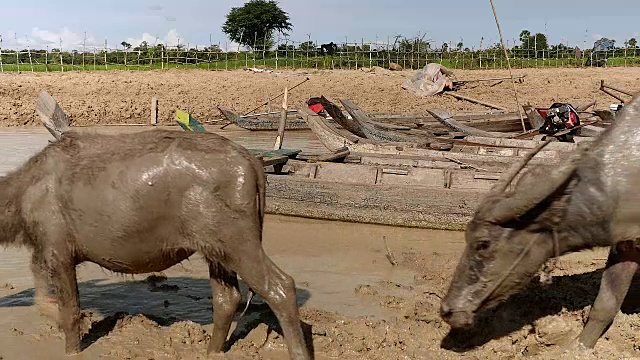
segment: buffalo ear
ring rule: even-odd
[[[546,199],[564,185],[570,179],[574,172],[576,167],[575,161],[571,161],[560,168],[546,175],[543,181],[537,176],[525,176],[517,183],[516,188],[511,192],[501,194],[503,195],[493,194],[493,200],[488,202],[477,214],[478,217],[485,221],[496,224],[501,224],[517,218],[525,214]]]

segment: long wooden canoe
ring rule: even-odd
[[[311,163],[294,159],[298,154],[286,154],[287,160],[281,169],[267,174],[266,213],[273,214],[330,220],[426,228],[458,230],[464,229],[484,195],[512,164],[507,158],[516,159],[516,155],[511,156],[444,152],[431,150],[427,153],[390,155],[373,152],[340,156],[344,163],[322,162]],[[325,120],[309,110],[315,116],[309,124],[328,127]],[[476,141],[497,142],[510,140],[495,138],[480,138]],[[548,152],[540,152],[544,164],[551,164]],[[256,152],[264,161],[266,153]],[[345,154],[344,148],[337,148],[336,152]],[[566,146],[566,144],[555,143],[548,146]],[[453,158],[442,157],[445,153]],[[524,151],[530,148],[521,147]],[[524,144],[528,141],[519,140]]]
[[[448,158],[465,163],[469,162],[476,163],[511,163],[523,156],[531,149],[538,145],[540,141],[474,137],[468,137],[465,141],[478,143],[474,145],[456,145],[449,151],[439,151],[421,147],[420,144],[404,143],[377,142],[369,139],[363,139],[352,134],[341,132],[330,124],[323,118],[302,106],[299,110],[322,144],[331,151],[335,151],[340,148],[347,147],[352,154],[374,154],[417,157],[427,160],[444,160]],[[556,163],[564,158],[565,153],[573,151],[580,145],[575,143],[555,142],[550,144],[533,159],[533,163]]]
[[[457,114],[452,118],[461,123],[481,130],[497,132],[516,132],[522,130],[518,113],[476,113],[472,114]],[[427,112],[416,114],[401,114],[373,113],[369,114],[371,120],[385,125],[415,128],[427,128],[441,131],[448,130]],[[264,115],[244,118],[239,116],[229,118],[223,113],[224,117],[236,126],[253,131],[273,131],[277,130],[279,122],[279,117]],[[286,130],[300,130],[309,129],[298,112],[291,112],[287,118]]]

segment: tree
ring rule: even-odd
[[[204,48],[204,51],[209,52],[219,53],[223,51],[222,50],[218,44],[214,44]]]
[[[539,33],[534,34],[536,35],[531,35],[531,32],[527,30],[523,30],[520,34],[519,38],[522,45],[514,47],[519,50],[526,50],[526,53],[523,53],[523,55],[534,57],[536,58],[544,56],[544,52],[548,50],[548,41],[546,35]]]
[[[133,49],[135,51],[147,52],[149,48],[149,45],[147,41],[142,41],[141,44]]]
[[[121,43],[121,44],[124,48],[128,50],[130,48],[131,48],[132,45],[125,41],[124,41],[122,42]]]
[[[460,51],[463,49],[464,45],[462,41],[460,42],[458,42],[456,46],[457,50]]]
[[[448,51],[448,47],[449,47],[447,43],[445,42],[443,43],[441,48],[442,52],[446,52]]]
[[[257,48],[270,48],[274,43],[273,39],[274,31],[284,33],[292,29],[288,14],[281,9],[276,1],[272,0],[251,0],[240,7],[235,7],[230,10],[226,17],[226,21],[222,27],[222,31],[229,36],[231,40],[243,45],[251,47],[255,50]]]
[[[630,48],[636,48],[637,46],[637,40],[634,38],[630,38],[632,39],[629,39],[627,43]]]

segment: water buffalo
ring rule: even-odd
[[[602,278],[599,292],[590,312],[588,320],[576,343],[591,349],[613,320],[625,297],[640,260],[640,247],[637,241],[640,236],[640,121],[640,98],[636,97],[617,117],[615,123],[600,135],[590,146],[579,149],[559,168],[537,167],[523,173],[512,191],[508,189],[509,184],[528,159],[496,185],[480,205],[466,230],[466,245],[446,295],[441,304],[441,317],[454,328],[466,328],[473,324],[477,312],[495,305],[521,289],[549,258],[588,248],[610,246],[610,253]]]
[[[161,271],[182,261],[198,251],[207,260],[213,297],[214,325],[208,352],[219,352],[223,350],[233,317],[241,301],[237,275],[266,300],[276,315],[283,330],[291,359],[309,359],[313,357],[304,340],[297,307],[294,280],[275,265],[264,253],[261,242],[265,201],[265,177],[262,164],[244,148],[218,135],[206,133],[186,133],[163,130],[150,130],[136,133],[113,135],[65,132],[58,141],[51,143],[15,171],[2,178],[0,188],[2,244],[25,246],[32,250],[32,268],[35,281],[36,303],[43,305],[50,294],[57,300],[60,326],[65,336],[67,354],[81,352],[80,311],[76,266],[88,260],[114,272],[132,274]]]

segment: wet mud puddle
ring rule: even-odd
[[[451,252],[462,248],[462,236],[458,233],[312,220],[272,216],[268,216],[265,225],[264,246],[267,253],[279,267],[293,276],[296,282],[299,304],[352,317],[388,318],[395,315],[380,304],[373,303],[365,296],[374,291],[379,295],[398,296],[409,295],[416,274],[411,270],[393,265],[394,257],[405,251],[428,252]],[[193,321],[202,324],[209,324],[212,319],[207,266],[197,254],[190,259],[165,271],[166,278],[155,279],[147,274],[132,276],[111,273],[92,263],[86,263],[77,267],[82,308],[106,315],[121,311],[132,313],[143,313],[159,317]],[[30,254],[25,250],[8,249],[0,252],[0,312],[15,307],[32,306],[33,282],[29,268]],[[253,301],[259,306],[262,300],[258,297]],[[244,293],[247,287],[241,284]]]

